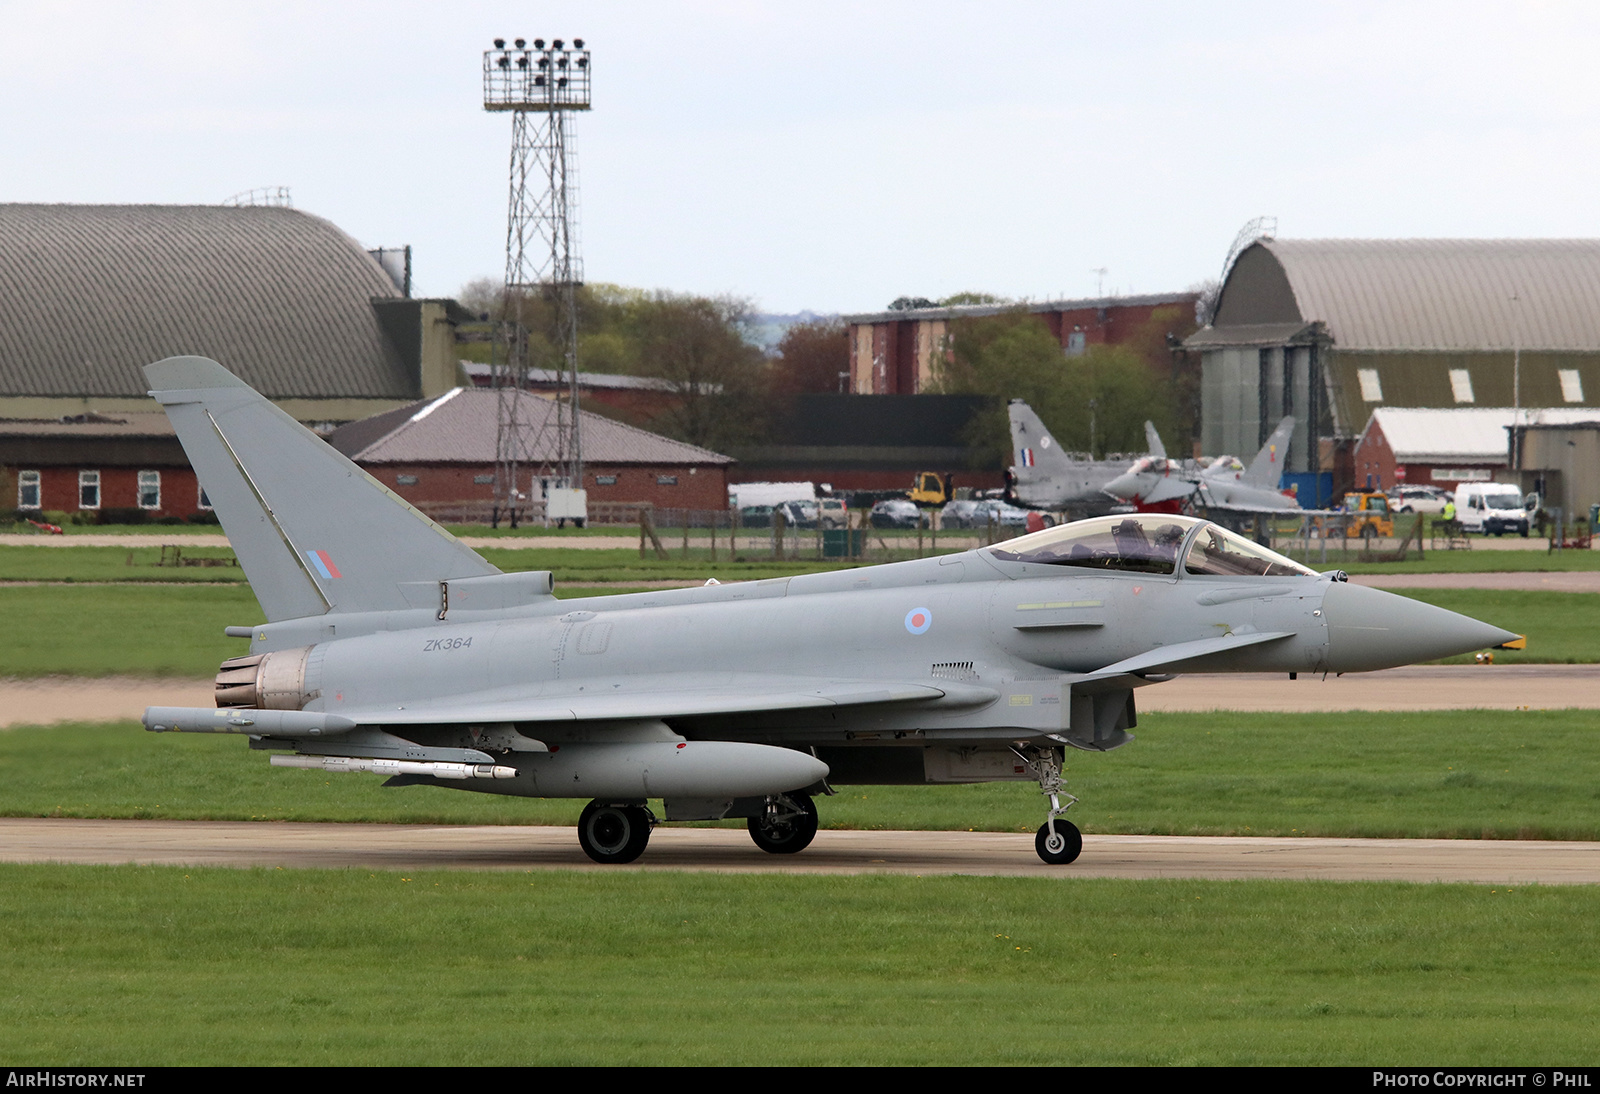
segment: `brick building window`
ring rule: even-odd
[[[150,510],[160,509],[161,505],[161,487],[159,471],[148,470],[138,472],[138,508]]]
[[[617,485],[617,475],[595,475],[595,482],[597,486],[606,486]]]
[[[1454,401],[1459,404],[1465,403],[1469,404],[1476,402],[1470,372],[1466,369],[1449,369],[1449,375]]]
[[[18,495],[17,508],[22,509],[42,509],[42,493],[41,472],[35,471],[20,471],[18,477]]]
[[[678,476],[674,475],[658,475],[656,478],[657,485],[674,486],[678,485]]]
[[[1362,401],[1372,403],[1381,403],[1383,399],[1380,377],[1377,369],[1373,368],[1357,369],[1357,375]]]
[[[473,483],[477,485],[492,485],[495,481],[495,476],[492,474],[480,474],[473,477]]]
[[[1080,356],[1086,351],[1086,333],[1079,330],[1069,332],[1065,348],[1066,356]]]
[[[91,510],[100,508],[101,500],[101,489],[100,474],[98,470],[90,471],[79,471],[79,490],[78,509]]]
[[[402,486],[409,486],[416,485],[418,481],[418,476],[402,474],[396,476],[396,484]]]
[[[1564,401],[1570,403],[1582,403],[1584,398],[1580,372],[1575,369],[1563,369],[1558,371],[1558,376]]]

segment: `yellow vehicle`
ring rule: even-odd
[[[941,507],[953,499],[952,476],[948,473],[943,475],[933,472],[918,472],[915,477],[913,486],[907,495],[908,499],[919,506],[928,507]]]
[[[1343,507],[1350,515],[1345,528],[1346,536],[1367,539],[1378,537],[1391,537],[1394,533],[1393,517],[1387,496],[1382,493],[1353,492],[1345,494]]]

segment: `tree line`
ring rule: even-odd
[[[840,393],[850,364],[846,327],[837,317],[791,325],[770,357],[753,339],[754,307],[749,300],[590,284],[577,290],[579,370],[654,378],[665,382],[671,394],[651,413],[591,405],[587,408],[719,452],[761,443],[780,430],[798,395]],[[1067,356],[1042,319],[1021,308],[996,315],[952,321],[933,393],[991,395],[994,405],[971,424],[968,439],[971,466],[997,469],[1010,461],[1005,400],[1028,400],[1065,448],[1095,453],[1143,451],[1143,421],[1152,420],[1175,451],[1184,450],[1192,433],[1198,394],[1194,377],[1175,365],[1167,336],[1190,331],[1180,308],[1157,312],[1144,330],[1122,346],[1093,346],[1077,356]],[[499,284],[485,278],[467,285],[458,296],[463,306],[486,319],[461,347],[462,357],[487,364],[505,355],[493,332],[501,329],[508,299]],[[564,366],[564,355],[554,339],[557,299],[534,290],[520,300],[530,366],[555,370]],[[1005,303],[986,293],[963,293],[938,303]],[[922,298],[903,297],[891,306],[901,309],[923,304]]]

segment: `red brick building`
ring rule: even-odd
[[[912,309],[845,316],[850,346],[849,392],[860,395],[909,395],[922,393],[934,380],[940,363],[947,357],[951,324],[961,319],[986,317],[1019,309],[1012,305],[966,305]],[[1167,316],[1175,335],[1181,337],[1194,329],[1195,292],[1043,302],[1020,308],[1041,318],[1061,345],[1064,356],[1082,353],[1092,345],[1122,345],[1145,333],[1152,322]]]
[[[460,387],[442,396],[344,426],[329,434],[328,442],[408,501],[426,510],[471,503],[492,504],[495,494],[497,415],[496,391]],[[581,415],[585,471],[583,484],[592,508],[597,502],[650,503],[657,508],[725,509],[731,458],[584,411]],[[518,415],[530,446],[521,459],[517,492],[539,497],[537,478],[541,465],[555,464],[555,401],[524,393],[518,404]]]
[[[164,412],[158,410],[107,414],[90,412],[55,420],[0,419],[0,458],[9,496],[0,499],[0,510],[16,509],[24,516],[36,517],[41,513],[106,514],[119,509],[124,520],[136,510],[145,519],[188,517],[210,509]]]

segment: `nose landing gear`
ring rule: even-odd
[[[1038,781],[1041,793],[1049,796],[1051,805],[1045,822],[1036,833],[1035,844],[1036,852],[1043,862],[1053,865],[1071,864],[1080,854],[1082,849],[1082,834],[1075,825],[1064,819],[1064,813],[1079,800],[1066,791],[1062,771],[1062,755],[1060,749],[1013,745],[1013,750],[1028,767]],[[1065,806],[1061,804],[1063,796],[1068,801]]]

